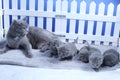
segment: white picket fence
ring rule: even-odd
[[[34,26],[36,26],[35,25],[37,21],[37,26],[42,28],[46,25],[46,29],[52,32],[53,28],[54,30],[55,28],[54,33],[61,35],[63,40],[67,40],[70,42],[71,42],[78,37],[79,38],[78,43],[83,43],[85,39],[86,40],[91,43],[99,45],[102,43],[105,45],[111,45],[115,46],[119,45],[119,41],[120,23],[120,3],[117,7],[116,14],[116,16],[113,16],[114,9],[114,5],[115,4],[111,3],[106,7],[108,7],[107,11],[107,15],[104,15],[105,9],[105,4],[101,2],[99,5],[98,10],[98,14],[95,14],[96,4],[95,2],[91,2],[89,8],[89,14],[86,14],[86,3],[84,0],[80,2],[80,13],[77,13],[77,4],[76,0],[73,0],[71,3],[71,9],[69,13],[68,10],[68,0],[56,0],[55,5],[55,11],[53,11],[53,1],[55,0],[47,0],[47,9],[45,12],[44,7],[44,0],[38,0],[38,3],[37,10],[35,10],[35,1],[37,0],[29,0],[29,10],[26,10],[26,0],[19,0],[20,2],[20,9],[18,9],[18,0],[11,0],[12,2],[12,7],[10,10],[9,0],[3,0],[2,4],[0,1],[0,8],[1,12],[0,14],[2,14],[4,15],[4,19],[2,19],[2,15],[0,15],[0,28],[2,28],[3,26],[4,25],[4,28],[7,31],[10,25],[10,19],[14,19],[18,19],[18,15],[21,18],[25,16],[29,16],[29,25]],[[111,34],[112,24],[115,23],[113,32],[114,30],[113,36],[109,35]],[[86,35],[84,32],[86,25],[85,26],[85,21],[88,21],[87,26],[87,30]],[[75,32],[76,28],[76,20],[78,20],[78,31],[77,33]],[[95,34],[93,34],[94,24],[96,20],[96,29]],[[106,23],[104,33],[104,35],[102,35],[103,27],[103,23]],[[69,29],[67,28],[68,24],[67,23],[68,19],[70,20],[69,25]],[[10,14],[13,17],[11,18],[10,18]],[[2,21],[4,21],[4,24],[3,23],[2,25]],[[65,32],[68,30],[69,30],[69,32]],[[2,7],[1,7],[3,4],[3,10]],[[37,18],[35,21],[35,17]]]

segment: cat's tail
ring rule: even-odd
[[[4,39],[0,41],[0,49],[3,49],[4,48],[6,44],[6,40]]]

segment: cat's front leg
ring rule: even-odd
[[[31,49],[32,50],[31,46],[29,42],[29,41],[24,40],[20,43],[20,47],[19,48],[23,50],[26,57],[31,58],[33,57],[32,53]]]

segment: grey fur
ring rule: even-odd
[[[89,57],[89,63],[92,68],[96,71],[98,71],[101,66],[103,63],[103,56],[99,50],[92,52]]]
[[[27,36],[30,41],[31,44],[32,44],[32,48],[34,48],[34,49],[38,49],[38,48],[41,49],[44,45],[48,45],[49,43],[58,46],[59,44],[58,42],[61,42],[58,38],[57,35],[53,34],[52,32],[50,32],[41,28],[36,28],[36,27],[29,27],[29,31],[28,33]],[[57,42],[57,41],[59,41]],[[57,43],[56,42],[57,42]],[[43,45],[43,46],[42,45]]]
[[[87,46],[83,46],[85,47],[82,47],[77,55],[78,59],[79,60],[85,63],[88,63],[89,61],[89,55],[90,55],[89,51],[89,47]]]
[[[63,44],[63,41],[62,43],[58,37],[56,37],[58,36],[53,33],[43,29],[41,28],[31,27],[30,26],[29,31],[27,35],[28,38],[32,46],[32,48],[36,49],[40,49],[41,52],[45,52],[45,54],[48,49],[50,53],[51,51],[50,55],[51,53],[51,56],[58,56],[57,51],[57,47],[62,44]]]
[[[77,55],[78,59],[79,60],[85,63],[89,63],[91,67],[92,68],[96,71],[98,71],[101,66],[103,62],[103,55],[102,55],[100,50],[94,47],[91,47],[87,42],[88,46],[86,46],[82,47]]]
[[[59,60],[61,60],[72,59],[73,56],[77,53],[77,49],[74,43],[68,43],[60,45],[57,49],[58,50],[58,54]]]
[[[92,52],[97,51],[99,50],[95,48],[88,45],[89,46],[85,46],[80,49],[78,55],[77,53],[78,60],[83,61],[81,62],[88,63],[89,61],[89,56],[90,56]]]
[[[4,53],[11,49],[21,49],[25,50],[25,55],[30,58],[32,57],[31,48],[31,46],[27,37],[25,36],[27,35],[29,26],[28,25],[25,20],[27,19],[25,18],[21,20],[14,20],[12,23],[12,24],[9,29],[6,37],[6,46],[4,50],[0,52],[3,53]]]
[[[106,50],[103,55],[104,56],[103,65],[103,66],[107,66],[111,67],[116,65],[117,63],[118,65],[119,59],[119,52],[117,52],[117,51],[113,49],[108,49],[110,50]]]

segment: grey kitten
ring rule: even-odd
[[[113,49],[108,49],[110,50],[106,50],[103,55],[104,57],[103,62],[103,66],[107,66],[111,67],[116,65],[117,63],[118,65],[119,59],[119,52],[117,52],[117,51]]]
[[[26,35],[27,35],[29,26],[28,25],[26,22],[26,17],[21,20],[14,20],[11,25],[8,31],[6,38],[6,46],[4,50],[0,52],[3,53],[4,53],[11,49],[23,49],[25,51],[25,55],[30,58],[32,57],[31,48],[31,46],[28,39]]]
[[[89,46],[85,46],[80,49],[78,55],[77,53],[78,60],[83,61],[81,62],[88,63],[89,61],[89,56],[90,56],[92,52],[97,51],[99,50],[95,48],[88,45]]]
[[[78,60],[83,61],[81,62],[88,63],[89,61],[89,55],[90,55],[89,51],[89,47],[87,46],[85,46],[80,49],[78,55],[77,53]]]
[[[77,53],[77,49],[74,43],[68,43],[60,45],[57,49],[58,51],[58,56],[59,60],[71,60],[73,56]]]
[[[92,68],[96,71],[99,71],[99,69],[103,63],[103,56],[100,51],[95,51],[91,53],[89,57],[89,63]]]
[[[79,60],[85,63],[89,63],[92,68],[96,71],[99,71],[99,69],[103,62],[103,54],[102,56],[101,51],[94,47],[91,47],[88,43],[87,41],[87,45],[89,46],[86,46],[82,47],[77,55],[78,56],[78,60]]]

